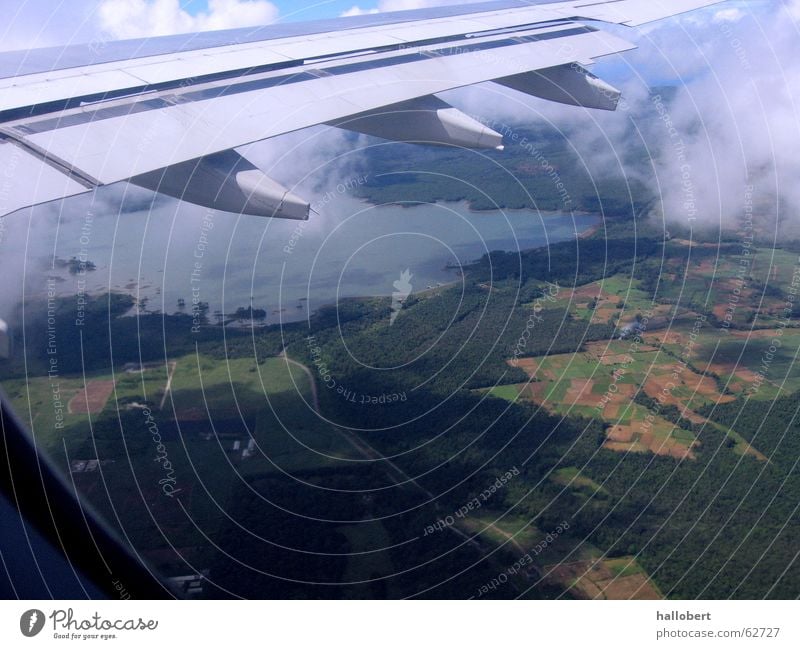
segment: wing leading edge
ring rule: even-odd
[[[115,61],[0,79],[0,216],[27,207],[83,193],[122,180],[215,209],[261,216],[308,219],[309,204],[268,177],[233,149],[314,125],[325,124],[400,141],[483,148],[502,148],[502,136],[440,100],[435,93],[489,81],[549,100],[590,108],[615,110],[620,92],[585,69],[598,58],[632,49],[634,45],[580,21],[593,19],[632,26],[710,5],[721,0],[617,0],[593,1],[548,3],[498,2],[449,8],[447,17],[409,18],[420,12],[395,12],[378,25],[345,27],[326,33],[315,33]]]

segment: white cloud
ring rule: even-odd
[[[380,13],[379,12],[380,10],[376,8],[367,10],[363,9],[358,6],[354,6],[349,9],[341,13],[341,17],[346,17]]]
[[[715,13],[713,17],[713,22],[717,23],[724,22],[735,22],[740,20],[745,16],[745,12],[736,7],[732,8],[720,10]]]
[[[102,0],[97,9],[97,18],[102,30],[113,37],[122,39],[204,31],[269,24],[278,17],[278,8],[273,4],[265,0],[208,0],[208,11],[191,14],[181,7],[179,0]]]
[[[0,51],[36,48],[62,44],[88,42],[96,35],[96,29],[91,14],[96,3],[92,0],[73,0],[68,3],[64,0],[46,3],[32,0],[2,0],[3,20],[0,24]]]
[[[800,20],[800,0],[787,0],[784,5],[784,10],[793,21],[797,21]]]
[[[364,9],[357,5],[352,7],[341,14],[341,17],[362,15],[396,11],[427,8],[439,6],[465,4],[469,4],[483,0],[380,0],[377,8],[369,9]]]

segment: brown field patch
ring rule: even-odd
[[[689,247],[698,248],[717,248],[719,244],[709,243],[701,243],[697,241],[692,241],[684,239],[679,239],[675,238],[670,240],[670,242],[678,244]]]
[[[618,435],[621,439],[611,439],[611,433],[608,434],[608,439],[604,442],[603,447],[614,452],[636,452],[641,453],[650,452],[656,455],[673,457],[677,459],[695,459],[691,449],[698,443],[694,442],[689,444],[673,438],[654,435],[650,433],[633,433],[630,440],[626,441],[622,439],[629,433],[630,426],[619,426]]]
[[[718,304],[713,307],[712,312],[714,315],[720,322],[724,322],[726,318],[728,308],[729,308],[727,304]]]
[[[678,344],[683,345],[685,341],[684,337],[681,332],[673,330],[662,330],[660,331],[648,331],[643,335],[643,339],[648,343],[652,345],[667,344]]]
[[[666,389],[665,383],[669,380],[663,377],[660,381],[658,377],[651,376],[647,378],[644,387],[644,391],[646,395],[654,399],[658,399],[665,405],[680,405],[680,400],[673,395],[670,391]]]
[[[616,314],[620,312],[614,307],[599,307],[595,309],[591,319],[591,323],[605,323],[609,321]]]
[[[591,393],[595,382],[593,379],[571,379],[570,386],[567,391],[564,398],[565,402],[576,405],[594,406],[598,398]]]
[[[592,299],[605,300],[611,299],[613,297],[601,289],[599,285],[595,283],[585,285],[574,288],[572,294],[573,302],[587,301],[591,301]]]
[[[609,399],[605,404],[602,414],[603,418],[612,422],[624,413],[625,409],[630,403],[636,390],[636,386],[632,384],[617,384],[617,392],[604,395],[593,395],[592,401],[588,405],[597,406],[606,395]]]
[[[703,397],[718,403],[727,403],[734,400],[734,396],[720,394],[715,380],[709,376],[703,376],[687,368],[680,372],[680,378],[677,385],[684,387],[692,392],[694,396]],[[659,367],[654,369],[659,373],[648,377],[644,385],[644,391],[647,396],[658,400],[665,405],[673,405],[685,412],[692,412],[685,410],[685,398],[677,396],[667,386],[675,382],[671,374],[660,372],[669,368]],[[696,423],[704,423],[691,417],[699,417],[693,413],[684,417]]]
[[[617,396],[621,403],[625,404],[631,401],[637,389],[636,385],[628,383],[620,383],[616,385],[618,386]]]
[[[605,600],[657,600],[662,599],[662,597],[652,581],[643,573],[623,577],[619,577],[611,581],[598,584],[601,588]]]
[[[556,412],[556,408],[559,404],[558,402],[554,402],[550,399],[548,399],[548,393],[552,390],[553,384],[549,382],[536,382],[529,385],[528,392],[529,398],[538,404],[546,408],[549,412],[554,413]]]
[[[675,309],[675,306],[671,304],[660,304],[654,306],[652,310],[652,315],[649,324],[649,326],[653,327],[657,325],[662,326],[668,326],[668,323],[675,322],[681,318],[676,314],[673,318],[673,313]],[[653,323],[653,318],[659,318],[661,317],[665,317],[669,318],[666,323]],[[697,314],[692,314],[692,319],[695,315]]]
[[[580,599],[633,600],[656,600],[664,598],[648,575],[643,571],[624,576],[616,576],[610,565],[613,560],[584,560],[545,567],[549,580],[567,588],[571,594]]]
[[[775,337],[775,327],[767,329],[745,330],[728,329],[728,336],[730,337],[746,340],[769,340]]]
[[[610,341],[597,341],[595,342],[589,342],[584,345],[587,354],[592,358],[596,359],[606,353],[609,347]]]
[[[635,430],[633,426],[629,425],[615,425],[609,429],[606,434],[608,440],[612,442],[623,442],[628,443],[634,441]]]
[[[742,292],[741,300],[738,306],[732,314],[727,310],[731,307],[726,303],[720,304],[713,306],[712,312],[717,319],[721,322],[730,321],[739,325],[743,325],[748,316],[755,310],[746,300],[746,296]],[[730,329],[727,331],[731,332],[735,330]]]
[[[603,443],[603,447],[612,451],[625,453],[626,452],[633,452],[644,453],[649,452],[649,449],[637,441],[627,443],[625,442],[619,442],[607,441]]]
[[[693,275],[697,273],[713,274],[715,269],[715,262],[709,259],[705,259],[691,269],[689,269],[689,274]]]
[[[759,374],[749,369],[740,366],[736,368],[734,372],[733,372],[735,376],[743,381],[750,383],[754,383],[760,378]],[[731,368],[728,368],[729,373]]]
[[[700,415],[689,409],[684,407],[681,411],[681,416],[689,421],[694,424],[702,425],[707,421],[706,418]]]
[[[670,437],[646,434],[641,436],[640,443],[653,453],[660,456],[670,456],[679,459],[686,457],[693,457],[691,453],[691,445]]]
[[[518,367],[532,377],[536,374],[540,366],[536,358],[519,358],[514,361],[510,360],[506,362],[513,367]]]
[[[510,365],[518,367],[533,379],[554,381],[557,379],[555,370],[542,368],[538,358],[521,358],[516,360],[516,364],[510,360],[506,362]]]
[[[639,435],[639,443],[645,448],[656,455],[665,456],[669,456],[679,459],[685,458],[694,459],[695,457],[692,452],[693,448],[699,444],[695,441],[690,442],[677,439],[670,435],[675,427],[672,423],[659,417],[656,417],[653,427]]]
[[[611,351],[620,348],[615,341],[599,341],[585,344],[586,353],[604,365],[620,364],[633,361],[632,355],[628,351],[622,352]],[[649,352],[658,351],[658,347],[646,344],[642,344],[636,349],[640,352]]]
[[[90,380],[83,389],[78,391],[75,395],[68,403],[68,412],[75,414],[95,414],[101,412],[104,408],[115,387],[115,380]]]
[[[622,353],[620,354],[607,354],[599,357],[599,362],[604,365],[615,365],[622,364],[631,363],[633,359],[631,355],[627,353]]]
[[[668,455],[676,459],[683,459],[685,458],[694,459],[695,456],[692,453],[690,449],[683,445],[678,443],[672,443],[666,450]]]
[[[742,366],[736,366],[732,364],[715,363],[709,366],[709,370],[721,376],[728,375],[732,375],[737,379],[749,385],[758,381],[758,374],[751,370]],[[736,399],[731,395],[724,395],[719,398],[719,403],[727,403]],[[731,385],[732,390],[736,388],[736,385]]]

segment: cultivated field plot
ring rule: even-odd
[[[555,414],[601,418],[608,425],[606,447],[613,451],[651,452],[678,458],[692,457],[692,450],[697,443],[692,433],[679,427],[643,406],[633,402],[634,396],[641,386],[645,394],[659,392],[664,375],[669,375],[675,363],[674,359],[645,346],[644,351],[630,354],[630,344],[625,341],[611,341],[607,343],[589,343],[585,352],[541,357],[520,365],[533,379],[523,394]],[[709,383],[689,371],[675,391],[680,393],[669,399],[676,404],[681,395],[696,393],[698,383],[708,392],[713,390],[713,381]],[[721,395],[702,394],[702,403]]]
[[[459,524],[463,531],[473,534],[479,533],[481,541],[493,547],[501,547],[517,560],[529,553],[534,560],[523,569],[509,573],[508,586],[522,593],[527,591],[534,582],[543,581],[579,599],[630,599],[647,600],[664,599],[659,589],[633,557],[605,558],[596,547],[567,533],[548,537],[547,533],[529,524],[523,517],[486,511],[481,514],[463,519]],[[570,467],[558,472],[554,477],[555,481],[568,480],[581,485],[577,488],[605,493],[596,483],[580,475],[576,468]]]
[[[673,240],[666,247],[667,258],[664,267],[673,271],[668,275],[662,275],[658,288],[658,297],[682,306],[688,306],[706,312],[711,312],[722,321],[727,318],[735,326],[748,329],[757,318],[758,326],[768,326],[780,318],[798,260],[798,254],[782,250],[761,250],[729,244],[718,251],[718,244],[691,244],[684,240]]]
[[[507,514],[497,511],[484,510],[480,515],[469,516],[459,520],[458,525],[461,529],[473,535],[480,534],[480,538],[494,546],[503,546],[516,556],[520,556],[536,546],[546,535],[522,517]]]
[[[70,400],[68,404],[68,413],[84,413],[95,414],[101,412],[105,407],[115,387],[115,381],[112,379],[99,379],[88,381],[83,389],[79,390]]]
[[[642,343],[635,346],[628,340],[614,340],[588,343],[582,352],[521,359],[516,364],[532,378],[529,384],[496,388],[492,393],[510,399],[527,398],[541,405],[553,414],[599,418],[607,424],[605,448],[619,452],[651,452],[676,458],[692,458],[699,443],[691,429],[693,425],[712,425],[695,410],[703,406],[731,402],[751,384],[756,374],[726,357],[728,338],[719,343],[719,333],[708,325],[700,329],[693,344],[689,346],[694,318],[684,319],[673,329],[645,332]],[[786,357],[774,362],[776,375],[783,369],[800,387],[800,369]],[[764,459],[759,452],[747,445],[736,431],[725,429],[738,451]],[[749,341],[758,348],[754,351],[745,349],[744,358],[751,358],[768,340],[759,333]],[[784,337],[787,349],[800,344],[800,332],[787,331]],[[776,393],[778,387],[766,381],[759,397],[768,398]],[[741,331],[722,336],[741,337]],[[741,342],[736,342],[738,353],[742,351]],[[669,419],[665,411],[674,413]]]
[[[796,355],[800,346],[800,328],[784,328],[778,337],[774,328],[725,331],[713,328],[708,324],[698,331],[692,351],[691,365],[716,383],[716,392],[724,392],[723,404],[731,395],[740,396],[747,394],[752,399],[773,399],[777,396],[800,389],[800,365],[797,361]],[[680,356],[689,343],[690,329],[682,327],[668,331],[648,332],[643,336],[647,342],[661,347],[663,351],[674,356]],[[771,352],[770,348],[778,338],[778,348]],[[713,391],[706,391],[706,396],[713,398]],[[689,407],[699,407],[696,402]]]
[[[5,381],[4,386],[15,408],[42,448],[63,454],[62,438],[69,429],[79,424],[85,424],[85,433],[89,434],[90,415],[94,419],[105,411],[112,411],[118,407],[127,409],[129,402],[145,402],[145,395],[150,399],[162,393],[166,379],[166,371],[163,366],[148,365],[133,373],[120,368],[113,373],[88,374],[85,381],[82,376],[35,377]]]
[[[574,597],[581,599],[629,600],[656,600],[664,598],[655,584],[633,557],[621,557],[612,559],[600,559],[584,560],[557,564],[545,567],[545,572],[548,581],[566,587]]]
[[[575,494],[581,497],[598,497],[603,498],[609,495],[605,488],[590,478],[582,474],[580,470],[576,467],[567,467],[556,470],[549,478],[555,483],[571,489]]]
[[[514,385],[503,385],[492,388],[488,391],[492,396],[506,400],[510,402],[515,402],[519,399],[521,394],[526,388],[528,384],[518,384]]]
[[[571,317],[594,324],[612,323],[620,320],[633,319],[636,313],[652,310],[654,314],[660,316],[668,314],[671,309],[670,305],[653,305],[650,296],[639,288],[640,282],[620,275],[616,275],[605,279],[577,287],[565,295],[552,302],[545,303],[547,308],[567,309]]]
[[[83,377],[57,377],[54,381],[45,376],[26,379],[16,379],[3,382],[3,387],[11,401],[15,411],[32,434],[38,446],[48,451],[56,451],[63,453],[62,443],[63,429],[73,424],[87,421],[87,414],[70,413],[67,404],[80,392],[84,389]]]

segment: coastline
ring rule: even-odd
[[[471,208],[468,201],[440,202],[442,219],[430,218],[436,204],[398,203],[386,213],[381,208],[373,224],[370,213],[364,223],[376,234],[407,228],[429,239],[441,238],[458,249],[456,259],[416,256],[413,248],[394,256],[368,259],[363,286],[355,283],[349,296],[362,298],[390,296],[395,266],[399,269],[411,267],[421,288],[414,296],[449,286],[462,279],[452,274],[480,258],[486,250],[467,251],[469,246],[485,237],[491,250],[533,250],[545,245],[547,233],[556,233],[554,241],[574,240],[578,229],[581,239],[594,235],[602,224],[599,217],[590,213],[546,212],[526,209],[476,210]],[[91,256],[97,267],[81,278],[83,295],[94,298],[111,292],[149,301],[148,310],[170,314],[180,312],[176,305],[181,300],[187,303],[187,289],[182,292],[193,259],[171,249],[157,250],[155,272],[143,270],[140,255],[119,256],[112,243],[113,228],[99,229],[104,222],[98,219],[97,254]],[[203,299],[210,304],[210,312],[221,309],[221,299],[224,291],[226,311],[253,305],[268,311],[267,323],[272,324],[300,321],[309,317],[307,302],[294,299],[307,296],[306,278],[302,274],[317,249],[315,239],[307,237],[307,253],[291,258],[294,274],[289,292],[284,286],[282,305],[276,301],[275,290],[266,289],[252,301],[252,278],[248,272],[244,279],[228,273],[224,288],[213,264],[221,261],[210,255],[204,261],[210,272],[204,279]],[[72,297],[77,289],[77,279],[64,268],[44,268],[40,275],[55,278],[59,297]],[[330,282],[330,292],[321,284],[316,285],[316,294],[311,296],[314,313],[319,306],[336,304],[336,280],[323,275],[323,282]],[[277,263],[285,258],[277,257],[273,269],[269,264],[272,258],[253,247],[245,249],[246,258],[267,262],[259,268],[262,278],[279,277]],[[68,244],[75,237],[62,233],[58,256],[67,260],[76,253]],[[41,300],[38,273],[26,290],[26,297],[33,301]],[[473,230],[467,224],[451,241],[447,223],[460,224],[459,214],[466,224],[474,217]],[[359,199],[345,209],[345,214],[358,213],[358,205],[373,205],[367,199]],[[146,243],[135,220],[130,220],[131,238]],[[429,208],[401,213],[396,206]],[[10,316],[19,305],[9,303],[4,311]],[[337,220],[327,219],[328,228],[334,230],[341,218]],[[289,234],[277,229],[273,241],[281,242],[280,236]],[[461,262],[448,272],[443,266],[454,261]],[[163,268],[169,252],[168,278]],[[385,275],[384,281],[376,284],[374,277]],[[247,225],[259,226],[260,221],[254,220]],[[48,244],[46,262],[52,253]],[[325,226],[326,219],[318,219]]]

